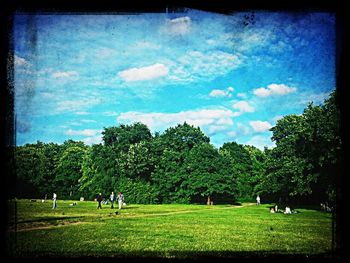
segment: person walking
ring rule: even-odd
[[[124,196],[120,191],[118,194],[118,208],[121,209],[124,202]]]
[[[53,193],[53,205],[52,209],[56,209],[57,207],[57,194],[55,193]]]
[[[110,196],[111,205],[111,209],[115,208],[114,207],[114,205],[115,197],[114,192],[112,192]]]
[[[103,199],[102,196],[102,195],[100,192],[97,198],[98,204],[97,210],[98,209],[102,209],[101,203]]]
[[[259,207],[260,203],[260,199],[259,194],[256,199],[257,203],[256,201],[256,205],[258,205]]]

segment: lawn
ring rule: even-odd
[[[332,227],[331,214],[309,209],[297,209],[298,213],[287,215],[280,213],[269,213],[268,205],[257,206],[250,203],[243,203],[239,205],[182,205],[178,204],[156,205],[143,205],[131,204],[126,206],[116,215],[117,209],[111,209],[109,205],[103,205],[103,209],[98,210],[96,202],[89,201],[77,202],[77,206],[70,206],[71,201],[58,201],[58,208],[53,211],[51,202],[32,202],[28,200],[17,200],[15,209],[15,203],[12,199],[9,203],[9,220],[10,224],[7,234],[7,249],[10,257],[52,256],[57,257],[79,257],[83,256],[104,257],[141,257],[194,258],[204,256],[226,257],[243,254],[268,255],[325,255],[330,254],[332,246]]]

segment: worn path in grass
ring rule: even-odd
[[[164,216],[178,214],[197,213],[195,212],[211,211],[240,208],[255,205],[255,203],[243,203],[242,205],[238,206],[234,206],[234,205],[226,207],[207,207],[207,205],[204,209],[188,210],[183,210],[170,212],[160,213],[145,214],[131,215],[126,215],[124,214],[122,218],[134,218],[151,217]],[[73,222],[63,221],[57,225],[35,226],[28,226],[15,230],[18,232],[31,231],[35,230],[48,229],[56,228],[73,225],[82,224],[88,224],[92,222]],[[82,216],[82,218],[86,218],[86,216]],[[13,229],[11,229],[11,231],[16,231]]]

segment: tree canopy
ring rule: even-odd
[[[57,192],[61,198],[77,198],[81,196],[92,199],[101,191],[107,197],[111,191],[122,191],[131,203],[180,203],[233,202],[238,199],[253,199],[257,194],[273,201],[280,199],[308,200],[312,202],[328,201],[335,202],[338,187],[337,180],[342,174],[343,157],[340,127],[340,113],[337,104],[335,91],[321,105],[309,104],[300,115],[293,114],[284,116],[271,128],[272,134],[271,140],[276,144],[275,148],[262,150],[250,145],[243,145],[233,141],[224,143],[218,150],[211,144],[209,137],[202,132],[200,128],[185,123],[170,127],[161,134],[157,133],[153,135],[145,124],[139,123],[104,128],[102,133],[103,143],[87,146],[82,142],[69,140],[61,144],[39,142],[15,147],[14,156],[17,185],[16,196],[21,197],[40,197]]]

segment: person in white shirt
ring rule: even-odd
[[[284,214],[291,214],[291,210],[289,206],[286,206],[286,208]]]
[[[118,198],[118,208],[121,209],[124,202],[124,196],[120,191],[117,198]]]
[[[52,209],[56,209],[57,207],[57,194],[55,193],[53,193],[53,205]]]
[[[115,197],[114,192],[112,192],[110,196],[111,205],[111,209],[115,208],[114,207],[114,205]]]

